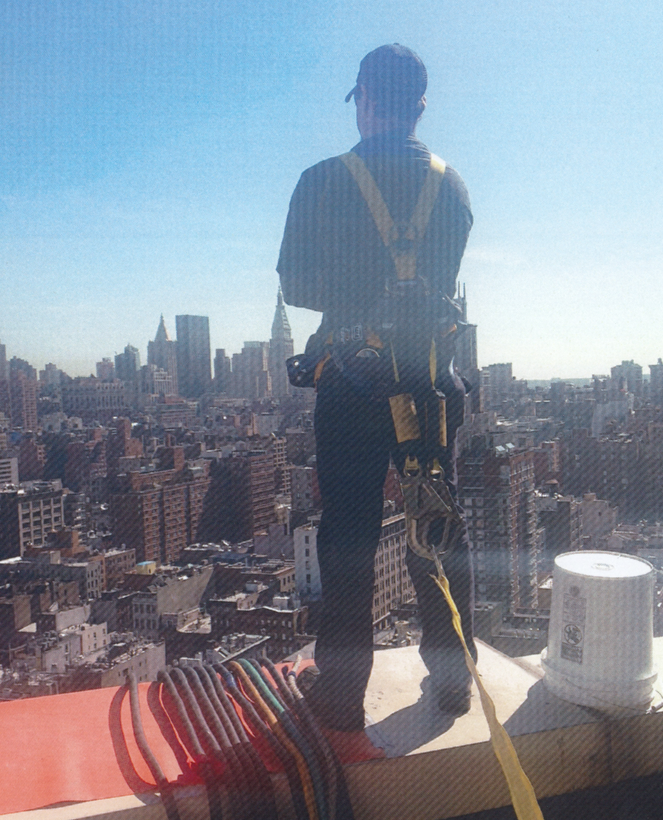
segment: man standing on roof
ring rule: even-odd
[[[347,154],[325,160],[303,172],[291,201],[277,269],[286,303],[324,312],[320,328],[307,344],[307,361],[315,363],[317,471],[323,506],[317,541],[323,603],[314,659],[319,672],[306,698],[323,725],[342,731],[361,731],[364,727],[363,699],[372,667],[374,562],[382,525],[383,488],[391,454],[402,476],[406,457],[423,459],[422,452],[411,449],[390,400],[394,396],[443,395],[438,447],[433,460],[453,496],[455,472],[454,439],[463,417],[464,387],[452,369],[456,279],[472,222],[469,198],[460,176],[432,154],[415,136],[415,127],[424,110],[427,75],[423,61],[408,48],[394,43],[374,50],[362,60],[356,84],[345,100],[354,98],[360,142]],[[422,627],[421,655],[430,673],[431,689],[441,710],[456,716],[469,710],[471,681],[446,602],[432,578],[434,563],[408,549],[407,565],[417,593]],[[454,547],[442,560],[473,657],[477,657],[472,635],[472,571],[468,540],[462,526]]]

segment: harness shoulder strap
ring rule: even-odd
[[[362,159],[352,151],[339,156],[357,184],[363,197],[367,204],[384,245],[389,249],[396,268],[397,277],[400,281],[414,279],[416,270],[416,242],[424,237],[446,168],[444,161],[431,153],[430,165],[411,218],[401,231],[398,231],[380,191],[372,175]],[[399,240],[408,240],[405,250]]]
[[[439,193],[441,183],[446,170],[446,163],[435,155],[431,154],[430,166],[411,219],[411,223],[415,228],[417,236],[423,238],[430,219],[431,214]]]
[[[389,247],[394,228],[394,223],[380,191],[372,175],[362,159],[355,152],[349,152],[340,156],[341,161],[345,164],[358,186],[363,197],[367,204],[385,246]]]

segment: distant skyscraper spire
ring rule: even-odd
[[[163,314],[161,314],[159,324],[154,341],[148,342],[148,365],[154,365],[166,371],[172,379],[172,390],[175,395],[178,393],[177,360],[176,342],[171,339],[165,324]]]
[[[171,339],[168,332],[166,327],[164,317],[162,313],[160,317],[160,322],[158,328],[155,338],[155,343],[171,342]]]
[[[291,329],[287,316],[283,299],[282,291],[279,284],[277,296],[277,305],[272,326],[271,336],[272,340],[292,340]]]
[[[290,324],[286,312],[280,285],[277,294],[277,304],[272,327],[269,354],[269,363],[268,367],[271,377],[272,395],[276,397],[285,397],[291,393],[291,387],[287,377],[286,360],[294,355],[294,348]]]

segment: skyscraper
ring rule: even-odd
[[[38,426],[37,407],[37,380],[27,376],[23,370],[16,369],[10,372],[9,391],[11,403],[11,414],[12,424],[14,428],[20,427],[23,431],[36,431]]]
[[[148,342],[148,365],[153,365],[167,372],[172,380],[172,387],[174,395],[178,393],[177,364],[177,343],[170,338],[166,325],[162,314],[154,341]]]
[[[291,386],[288,379],[285,361],[294,355],[294,349],[290,326],[285,309],[281,288],[279,287],[277,297],[277,304],[273,322],[270,342],[268,367],[271,378],[272,388],[272,395],[276,397],[283,397],[291,394]]]
[[[461,452],[458,462],[458,497],[465,510],[468,533],[474,550],[476,600],[480,602],[501,602],[510,613],[537,607],[537,574],[540,557],[541,535],[537,528],[536,511],[534,496],[534,460],[531,450],[516,451],[512,444],[494,446],[491,435],[474,436],[470,445]]]
[[[271,379],[268,365],[269,361],[270,346],[268,342],[254,341],[246,341],[241,352],[233,355],[232,380],[233,387],[232,392],[234,396],[243,398],[258,399],[272,395]]]
[[[7,419],[11,419],[11,404],[9,388],[9,369],[6,357],[6,348],[4,344],[0,344],[0,416],[4,415]]]
[[[231,389],[231,366],[230,359],[225,353],[225,349],[216,349],[214,364],[214,371],[215,393],[220,394],[228,394]]]
[[[207,316],[177,315],[176,319],[177,349],[177,368],[179,392],[181,396],[188,398],[198,398],[211,389],[211,355],[209,329],[209,320]]]
[[[128,344],[122,353],[115,356],[115,374],[117,378],[127,383],[133,383],[137,378],[140,368],[140,354],[138,349]]]

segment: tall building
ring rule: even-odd
[[[458,460],[458,497],[465,510],[468,532],[474,551],[476,601],[481,602],[502,602],[511,613],[524,609],[536,608],[537,602],[537,574],[540,555],[541,533],[537,528],[535,501],[534,465],[531,451],[516,451],[512,444],[493,446],[489,433],[486,437],[475,437],[470,446],[463,450]]]
[[[229,394],[232,388],[231,381],[232,374],[231,371],[231,363],[229,358],[226,354],[224,349],[216,349],[214,361],[214,392],[218,394]]]
[[[26,377],[35,381],[37,380],[38,376],[36,369],[25,360],[19,358],[15,356],[9,361],[8,367],[9,367],[10,378],[12,373],[20,372],[24,373]]]
[[[614,386],[619,393],[628,392],[637,397],[642,397],[643,384],[642,367],[632,360],[628,361],[624,360],[621,364],[611,368],[611,378]]]
[[[172,377],[169,372],[154,364],[149,364],[142,367],[140,372],[139,385],[140,392],[143,397],[156,396],[172,396],[177,394],[174,386]]]
[[[186,398],[198,398],[211,390],[211,354],[209,328],[209,318],[205,316],[179,315],[176,318],[178,389],[180,395]]]
[[[141,439],[132,437],[132,424],[129,418],[117,418],[114,423],[106,442],[107,448],[106,456],[108,473],[111,477],[117,475],[119,471],[120,458],[140,458],[143,454],[143,447]]]
[[[498,363],[482,368],[481,372],[482,410],[501,410],[504,403],[512,396],[511,387],[513,379],[511,363]]]
[[[0,486],[6,484],[18,484],[19,480],[18,459],[16,456],[4,455],[0,452]]]
[[[43,371],[40,371],[40,380],[45,388],[58,388],[62,386],[65,374],[53,363],[46,363]],[[104,359],[103,362],[110,362],[110,359]],[[115,371],[111,361],[111,366]],[[98,368],[100,363],[96,363]]]
[[[126,383],[117,379],[111,382],[102,381],[96,378],[77,377],[62,388],[62,395],[63,411],[69,415],[81,417],[85,422],[94,421],[106,422],[122,413],[130,402],[127,397]],[[130,381],[128,390],[132,393],[132,384]]]
[[[656,365],[649,365],[650,373],[650,395],[652,403],[658,406],[663,406],[663,362],[660,357]]]
[[[256,534],[267,531],[270,524],[276,523],[274,460],[272,454],[263,450],[236,451],[228,457],[220,459],[212,466],[212,483],[205,516],[201,528],[201,539],[217,542],[224,539],[234,543],[252,538]]]
[[[283,397],[291,394],[291,386],[287,375],[286,360],[294,355],[294,346],[291,333],[291,329],[286,312],[280,285],[277,296],[277,304],[272,327],[269,354],[268,367],[271,379],[272,396]]]
[[[0,381],[8,380],[8,366],[6,356],[6,347],[4,344],[0,344]]]
[[[5,380],[0,379],[0,428],[11,423],[11,406],[10,385],[9,380],[5,379]]]
[[[37,431],[38,422],[37,413],[37,383],[36,378],[31,378],[21,369],[12,369],[10,373],[9,388],[11,411],[12,426],[27,431]]]
[[[477,326],[468,322],[467,313],[467,302],[465,285],[461,293],[455,298],[461,309],[461,320],[463,324],[462,332],[459,333],[456,344],[455,363],[456,367],[466,379],[478,387],[478,364],[477,341]]]
[[[375,558],[375,581],[372,614],[374,628],[385,628],[388,624],[391,611],[396,608],[415,599],[415,591],[406,565],[407,539],[405,515],[401,513],[383,519],[380,539]],[[295,575],[297,592],[304,598],[310,600],[319,600],[321,596],[321,585],[317,549],[318,526],[313,521],[294,530]]]
[[[616,433],[599,438],[590,436],[587,429],[573,430],[563,441],[562,479],[565,492],[578,496],[591,492],[619,508],[619,518],[622,523],[636,523],[643,519],[654,521],[663,520],[663,424],[650,422],[645,430],[627,434]]]
[[[275,479],[275,488],[277,493],[290,493],[291,489],[291,479],[290,466],[287,460],[287,440],[283,437],[275,436],[272,449],[274,461]]]
[[[140,354],[138,349],[128,343],[122,354],[115,355],[115,373],[117,378],[123,381],[132,381],[136,378],[140,368]]]
[[[63,529],[64,522],[63,489],[60,480],[48,482],[26,482],[16,486],[6,487],[0,491],[0,559],[21,556],[28,547],[43,547],[46,543],[48,533]]]
[[[234,354],[232,371],[233,395],[240,398],[257,399],[271,395],[271,379],[269,371],[269,342],[246,341],[240,354]]]
[[[148,365],[154,365],[158,368],[167,372],[172,380],[172,394],[177,395],[178,391],[177,368],[177,343],[170,338],[166,325],[162,314],[156,335],[154,340],[148,343]]]
[[[97,378],[103,381],[112,381],[115,377],[115,367],[113,361],[109,358],[103,358],[101,362],[96,362],[96,374]],[[50,365],[45,365],[47,369]]]
[[[546,495],[535,498],[539,524],[545,529],[545,548],[542,553],[542,569],[552,572],[554,559],[561,553],[580,550],[583,545],[582,518],[582,502],[572,496]]]
[[[175,468],[144,473],[132,472],[117,477],[115,491],[111,497],[111,511],[114,539],[116,548],[136,550],[136,562],[151,561],[167,564],[178,559],[183,549],[197,540],[198,527],[203,511],[203,504],[210,482],[205,470],[188,470],[183,463],[183,454],[175,452],[174,456]]]
[[[11,420],[11,404],[9,388],[9,369],[6,357],[6,346],[0,343],[0,420],[3,416]]]

